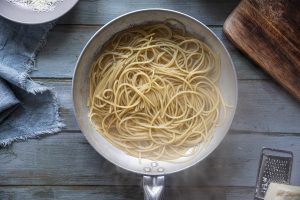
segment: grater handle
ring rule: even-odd
[[[164,188],[164,176],[143,176],[143,180],[144,198],[146,200],[160,200],[162,199],[162,195]]]

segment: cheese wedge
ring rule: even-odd
[[[265,198],[265,200],[300,200],[300,187],[298,186],[285,185],[285,184],[270,183]]]

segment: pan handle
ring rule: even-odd
[[[161,200],[164,188],[164,176],[143,176],[143,182],[144,196],[144,200]]]

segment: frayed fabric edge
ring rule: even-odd
[[[24,72],[20,74],[18,80],[19,78],[19,83],[21,88],[24,88],[26,84],[26,82],[29,77],[28,73],[27,72],[26,70],[25,72]]]
[[[39,87],[30,89],[27,89],[27,92],[31,93],[35,95],[38,93],[42,93],[48,91],[52,91],[51,88],[45,87],[47,86],[40,85]]]
[[[52,89],[45,86],[44,86],[40,83],[37,84],[41,85],[41,86],[35,89],[27,89],[26,87],[26,83],[27,81],[31,81],[31,79],[29,75],[34,69],[37,55],[42,48],[46,45],[47,41],[47,37],[51,29],[55,26],[56,22],[51,22],[47,31],[42,37],[39,42],[35,49],[28,59],[25,65],[26,70],[22,73],[20,77],[20,81],[21,87],[25,89],[28,92],[34,94],[38,93],[42,93],[48,90],[50,90]]]
[[[21,136],[11,138],[2,140],[0,142],[0,147],[4,147],[8,146],[13,142],[20,141],[24,141],[28,139],[36,139],[40,137],[40,136],[51,135],[52,135],[61,131],[61,130],[65,125],[64,123],[60,122],[58,123],[58,127],[49,129],[50,130],[43,131],[39,131],[34,133],[28,134]]]
[[[30,93],[34,94],[38,93],[42,93],[48,90],[49,88],[40,83],[38,84],[41,85],[36,88],[29,88],[27,87],[28,81],[32,81],[29,74],[36,69],[34,69],[35,66],[37,55],[42,48],[46,45],[47,41],[47,37],[50,31],[55,25],[56,24],[55,22],[51,22],[48,26],[47,31],[42,36],[42,37],[36,46],[36,47],[33,52],[24,64],[25,70],[22,72],[17,76],[18,81],[17,86],[25,90]]]
[[[49,25],[49,27],[46,33],[43,35],[35,49],[31,55],[28,59],[25,65],[26,69],[25,73],[28,74],[32,72],[34,70],[35,64],[36,59],[37,55],[42,48],[46,45],[47,41],[47,37],[49,33],[54,26],[55,26],[56,22],[51,22]]]
[[[35,133],[31,133],[20,136],[15,137],[2,140],[0,140],[0,147],[5,147],[16,141],[24,141],[28,139],[32,139],[41,137],[42,136],[53,134],[60,132],[66,125],[62,122],[62,120],[60,116],[58,100],[56,94],[49,88],[38,83],[40,86],[36,88],[32,88],[26,91],[33,94],[40,93],[42,93],[46,91],[48,91],[53,95],[54,107],[56,111],[56,115],[55,118],[56,122],[56,126],[47,130],[34,132]],[[56,22],[52,22],[49,26],[49,28],[47,32],[43,35],[36,48],[28,59],[25,65],[26,70],[20,74],[19,79],[19,83],[21,87],[22,88],[26,90],[26,83],[27,81],[31,81],[29,74],[30,73],[34,70],[36,58],[38,53],[45,45],[47,41],[47,37],[50,31],[54,26]]]
[[[27,134],[20,136],[15,137],[2,140],[0,140],[0,147],[6,147],[13,143],[13,142],[20,141],[24,141],[28,139],[36,139],[42,136],[48,135],[52,135],[59,132],[66,126],[60,116],[58,99],[56,93],[51,90],[48,91],[54,96],[52,96],[54,103],[54,107],[56,112],[55,116],[56,126],[47,130],[39,131]]]

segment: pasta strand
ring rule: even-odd
[[[220,112],[220,107],[225,105],[218,87],[218,82],[220,74],[220,59],[204,42],[192,37],[181,30],[172,29],[169,25],[162,23],[152,25],[140,26],[123,31],[115,35],[102,51],[100,55],[93,64],[90,71],[88,104],[90,120],[97,131],[114,145],[133,157],[157,160],[173,160],[181,157],[194,155],[200,144],[209,143],[219,118]]]

